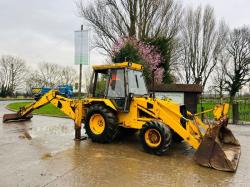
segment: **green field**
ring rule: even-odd
[[[248,102],[238,102],[239,108],[239,120],[244,121],[250,121],[250,103]],[[209,109],[213,109],[216,105],[218,103],[212,102],[205,102],[207,103],[203,103],[202,105],[204,109],[205,110]],[[229,114],[229,118],[232,119],[232,107],[230,106]],[[201,110],[201,104],[198,104],[197,108],[199,113]],[[208,117],[212,117],[212,113],[208,113],[207,115]]]
[[[32,113],[35,114],[40,114],[44,115],[53,116],[65,117],[66,115],[57,108],[52,105],[53,104],[49,104],[39,109],[33,111]],[[7,108],[17,111],[19,110],[19,108],[27,105],[31,103],[32,102],[13,102],[15,103],[11,103],[7,105]]]

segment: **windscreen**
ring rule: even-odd
[[[144,95],[148,94],[144,79],[142,71],[128,70],[128,79],[129,89],[129,93],[134,93],[136,95]]]

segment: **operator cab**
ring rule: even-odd
[[[131,98],[134,96],[143,96],[148,95],[148,93],[145,82],[143,74],[141,65],[125,62],[123,63],[114,64],[110,65],[106,65],[94,66],[94,71],[92,79],[92,84],[91,93],[93,97],[98,98],[106,98],[111,100],[115,105],[119,111],[124,111],[124,112],[128,111],[130,104]]]

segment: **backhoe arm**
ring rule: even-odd
[[[40,98],[39,100],[26,106],[20,108],[20,110],[15,114],[5,114],[3,117],[3,122],[29,119],[33,116],[30,116],[31,112],[36,109],[38,109],[50,103],[52,104],[59,109],[70,118],[74,120],[75,124],[75,128],[79,129],[81,126],[83,115],[84,110],[83,109],[83,104],[81,100],[77,100],[69,99],[59,95],[57,90],[51,90]]]
[[[20,108],[20,110],[16,113],[21,117],[23,117],[31,113],[33,110],[38,109],[48,104],[55,98],[56,98],[57,91],[56,90],[52,90],[46,94],[39,99],[39,100],[28,105]]]

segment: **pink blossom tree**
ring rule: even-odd
[[[129,37],[123,37],[118,40],[118,41],[114,43],[112,50],[112,58],[114,62],[118,62],[128,60],[126,61],[131,61],[133,62],[142,64],[144,67],[144,74],[146,78],[147,83],[150,84],[152,81],[152,73],[154,69],[155,71],[155,82],[157,83],[161,83],[162,81],[164,70],[161,66],[162,58],[162,57],[159,51],[156,47],[137,40],[135,38]]]

